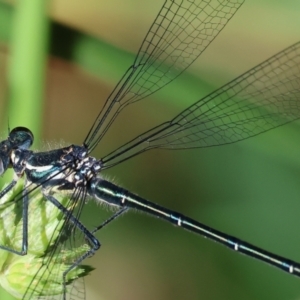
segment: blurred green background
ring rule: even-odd
[[[246,141],[228,146],[185,151],[151,151],[124,163],[106,172],[105,176],[143,197],[180,212],[199,221],[280,255],[300,261],[300,239],[298,235],[300,208],[300,163],[299,152],[300,146],[299,121]],[[86,280],[87,299],[119,300],[176,299],[300,299],[300,280],[274,268],[228,250],[221,246],[159,220],[140,213],[130,212],[103,230],[98,236],[103,246],[97,254],[85,262],[97,268]],[[39,128],[33,128],[35,134],[42,128],[38,149],[70,143],[80,144],[106,97],[131,62],[145,34],[164,1],[118,0],[107,1],[95,0],[82,1],[58,0],[49,2],[49,13],[52,19],[79,32],[72,38],[56,26],[55,34],[59,37],[51,47],[52,53],[58,54],[49,58],[45,88],[43,112],[32,111],[21,124],[10,123],[11,127],[25,125],[35,118],[42,117],[43,123]],[[184,76],[150,99],[142,101],[126,109],[102,143],[93,154],[100,157],[137,134],[171,117],[199,98],[284,48],[299,40],[300,12],[300,1],[251,0],[246,2],[222,32]],[[0,116],[4,126],[3,137],[7,132],[7,123],[11,118],[6,109],[8,105],[7,78],[11,36],[6,34],[12,25],[10,18],[0,20],[1,33],[0,74]],[[90,209],[88,218],[96,225],[104,219],[97,211]],[[5,10],[13,11],[2,4],[0,14]]]

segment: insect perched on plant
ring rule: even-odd
[[[244,2],[243,0],[211,1],[167,0],[164,4],[147,33],[135,59],[105,102],[81,146],[74,145],[43,152],[34,152],[29,149],[33,141],[33,133],[25,127],[17,127],[10,131],[7,139],[0,143],[0,173],[4,174],[10,166],[15,171],[14,179],[1,192],[1,214],[3,226],[1,242],[3,265],[7,265],[5,280],[0,281],[2,285],[13,294],[24,299],[85,299],[83,277],[90,272],[91,268],[82,264],[85,259],[92,256],[102,246],[95,235],[99,230],[132,208],[162,219],[222,244],[233,250],[265,262],[296,276],[300,276],[300,264],[262,249],[251,244],[209,227],[197,221],[149,201],[103,178],[101,172],[150,149],[184,149],[217,146],[241,141],[300,118],[298,98],[300,78],[300,42],[289,47],[188,107],[172,119],[162,123],[136,137],[100,159],[95,158],[89,155],[98,145],[122,110],[126,107],[147,97],[172,81],[194,62],[225,26]],[[89,229],[80,218],[87,201],[92,200],[98,203],[105,203],[115,208],[115,213],[101,225]],[[7,234],[6,227],[15,228],[14,232]]]

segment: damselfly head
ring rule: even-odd
[[[32,132],[28,129],[24,127],[17,127],[10,131],[8,138],[0,143],[0,175],[1,175],[6,171],[9,166],[11,160],[11,154],[12,150],[21,149],[27,149],[32,145],[34,137],[33,136]]]

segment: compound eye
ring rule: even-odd
[[[2,175],[5,171],[5,169],[1,158],[0,161],[0,175]]]
[[[10,159],[6,152],[4,152],[0,151],[0,176],[6,171],[9,165]]]
[[[16,148],[27,149],[32,145],[34,138],[33,134],[28,128],[24,127],[15,127],[10,133],[8,138],[12,146],[12,147]]]

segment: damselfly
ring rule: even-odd
[[[48,201],[46,205],[53,204],[64,217],[65,222],[55,231],[50,250],[44,258],[42,267],[33,278],[24,297],[30,299],[40,294],[50,299],[60,293],[79,299],[84,298],[84,293],[77,288],[76,281],[68,278],[69,271],[74,270],[86,258],[93,255],[100,245],[94,234],[103,226],[87,229],[82,222],[80,217],[87,196],[120,208],[109,221],[113,220],[129,208],[135,208],[167,220],[173,224],[196,232],[226,245],[234,250],[273,264],[289,273],[300,275],[300,266],[296,263],[275,255],[206,226],[177,213],[161,207],[131,193],[100,177],[98,173],[147,150],[154,148],[179,149],[216,146],[243,140],[294,120],[300,117],[298,104],[299,84],[299,43],[291,46],[188,108],[174,118],[150,130],[98,160],[87,155],[96,147],[121,110],[127,106],[142,99],[170,82],[195,60],[232,17],[243,1],[228,1],[221,3],[217,1],[166,1],[145,39],[133,66],[129,69],[108,99],[85,140],[83,147],[72,146],[46,152],[32,152],[27,150],[32,143],[32,133],[25,128],[16,128],[10,132],[9,139],[2,142],[2,174],[11,163],[18,176],[26,175],[27,187],[22,196],[16,199],[12,203],[22,203],[23,240],[21,249],[12,249],[11,244],[5,245],[6,250],[27,254],[27,206],[31,204],[28,195],[40,185],[43,189],[43,193]],[[44,281],[49,282],[60,274],[62,290],[42,286]],[[57,199],[56,194],[61,191],[68,192],[73,196],[65,202]],[[73,256],[66,253],[75,243],[80,251]],[[58,259],[64,271],[53,265]],[[3,193],[5,195],[15,183],[16,179]],[[80,248],[84,244],[91,249]]]

